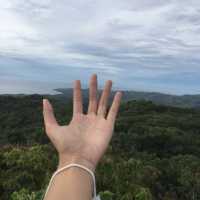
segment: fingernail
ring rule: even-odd
[[[122,96],[122,92],[120,91],[117,92],[120,97]]]
[[[43,99],[43,105],[48,105],[48,103],[47,99]]]
[[[112,84],[112,80],[107,80],[107,84]]]

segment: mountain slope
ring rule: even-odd
[[[166,94],[153,92],[146,92],[128,91],[123,91],[123,99],[124,101],[135,100],[144,100],[151,101],[157,104],[161,104],[166,105],[178,107],[183,107],[200,108],[200,95],[182,95],[182,96]],[[65,99],[70,99],[72,96],[72,89],[70,88],[66,89],[62,89],[60,88],[55,90],[62,93],[54,96]],[[83,98],[86,100],[88,96],[88,89],[83,89]],[[114,92],[113,90],[111,94],[110,101],[111,101],[114,94]],[[100,93],[102,91],[99,91],[99,95]]]

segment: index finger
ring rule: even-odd
[[[116,118],[119,108],[122,96],[122,92],[117,92],[114,97],[112,104],[107,116],[107,119],[113,126],[115,121],[116,119]]]

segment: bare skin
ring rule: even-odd
[[[96,74],[93,74],[90,79],[89,90],[89,106],[86,114],[83,113],[82,97],[81,92],[81,83],[79,79],[74,82],[73,97],[73,115],[69,124],[61,126],[58,123],[54,115],[53,109],[49,101],[45,99],[43,102],[43,111],[46,133],[58,152],[59,158],[59,162],[58,169],[70,163],[76,163],[84,165],[94,172],[98,163],[105,152],[113,135],[114,126],[122,95],[122,92],[116,92],[112,103],[106,118],[106,112],[108,100],[112,85],[112,80],[107,80],[99,101],[97,99],[97,78]],[[49,191],[45,200],[51,200],[55,199],[60,200],[72,199],[76,200],[83,199],[87,200],[91,199],[92,189],[92,181],[90,175],[84,170],[70,168],[56,177]]]

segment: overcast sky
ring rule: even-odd
[[[63,87],[71,87],[74,79],[80,79],[83,87],[87,87],[88,79],[92,73],[97,73],[100,87],[102,87],[105,80],[112,79],[114,89],[127,89],[147,91],[156,91],[175,94],[193,94],[200,93],[200,0],[194,0],[109,0],[42,0],[0,0],[0,93],[37,92],[50,92],[52,88]]]

